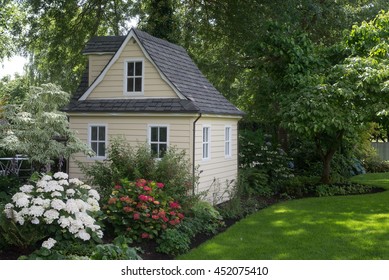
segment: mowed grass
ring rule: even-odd
[[[276,260],[292,259],[299,260],[329,260],[378,259],[389,260],[389,173],[358,175],[352,181],[385,188],[387,191],[375,194],[318,198],[311,198],[289,201],[277,204],[256,213],[237,223],[226,231],[218,235],[187,254],[181,256],[177,259],[197,259],[202,260],[211,259],[218,260],[225,259],[232,260],[236,259],[241,260],[257,259]]]

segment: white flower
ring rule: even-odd
[[[49,209],[51,210],[46,211],[43,216],[45,217],[45,220],[47,224],[51,224],[54,220],[59,218],[59,212],[53,209]]]
[[[80,211],[85,212],[85,211],[90,209],[90,205],[86,203],[82,200],[80,199],[76,199],[75,201],[79,210]]]
[[[46,248],[50,250],[56,243],[57,241],[52,238],[50,238],[42,243],[42,247]]]
[[[24,186],[20,187],[20,191],[25,193],[29,193],[32,192],[33,188],[34,190],[34,186],[30,185],[22,185]]]
[[[57,197],[61,197],[62,195],[60,192],[56,191],[55,191],[51,193],[51,197],[54,197],[52,198]]]
[[[15,202],[16,206],[20,207],[24,207],[28,206],[29,202],[29,200],[30,196],[22,192],[18,192],[20,193],[16,193],[12,198],[13,202]]]
[[[88,197],[87,202],[89,205],[89,207],[88,207],[90,211],[95,212],[99,211],[100,209],[100,208],[99,204],[97,200],[93,198],[89,198]]]
[[[25,221],[24,217],[17,212],[15,210],[13,213],[14,220],[21,225],[23,225]]]
[[[15,211],[11,208],[7,208],[3,210],[5,211],[4,212],[7,218],[10,219],[14,217],[14,212],[17,212]]]
[[[50,207],[51,201],[50,199],[45,199],[44,201],[43,199],[43,204],[42,204],[45,209],[46,207],[46,209]]]
[[[85,185],[81,185],[80,188],[89,190],[90,189],[92,188],[88,185],[84,184]]]
[[[45,209],[43,209],[45,208],[39,205],[34,205],[29,208],[29,215],[36,217],[39,217],[43,215]]]
[[[75,219],[77,220],[73,219],[69,219],[70,221],[70,226],[68,228],[70,229],[68,229],[70,233],[74,234],[78,233],[81,229],[84,229],[84,225],[83,225],[82,221]]]
[[[41,181],[48,181],[52,180],[52,177],[48,175],[44,175],[41,179]]]
[[[33,198],[31,202],[33,205],[42,205],[44,204],[44,200],[40,197],[36,197],[38,198]]]
[[[67,189],[66,192],[67,196],[70,197],[74,196],[75,192],[75,190],[73,189]]]
[[[97,201],[100,200],[100,196],[98,192],[94,189],[90,189],[88,192],[88,195],[93,198],[97,200]]]
[[[40,222],[38,218],[33,218],[31,221],[32,224],[39,224]]]
[[[91,236],[89,236],[91,235],[84,230],[80,230],[75,236],[80,238],[81,239],[85,241],[89,240]]]
[[[85,212],[80,212],[75,214],[76,219],[82,221],[83,224],[87,227],[92,227],[94,225],[95,221],[96,220]]]
[[[64,186],[69,186],[69,182],[68,181],[63,179],[64,180],[59,180],[58,183],[59,185]]]
[[[39,187],[39,188],[36,189],[36,192],[40,193],[44,192],[44,189]]]
[[[53,180],[48,182],[47,183],[47,184],[44,189],[46,193],[47,192],[60,191],[64,191],[64,189],[57,181]]]
[[[100,238],[103,238],[103,233],[100,229],[99,231],[96,231],[96,235]]]
[[[68,179],[68,174],[62,172],[58,172],[56,173],[52,176],[56,179]]]
[[[71,220],[74,220],[70,217],[61,216],[58,221],[58,224],[63,228],[69,227],[71,224]]]
[[[69,213],[72,214],[79,212],[79,208],[75,200],[73,199],[69,199],[68,201],[67,199],[66,206],[65,210]]]
[[[69,179],[69,183],[71,184],[75,184],[76,186],[80,186],[84,184],[84,182],[83,182],[77,178],[71,178],[73,179]]]
[[[61,211],[59,210],[65,209],[66,205],[62,200],[58,199],[53,199],[51,203],[51,207],[56,210]]]
[[[10,209],[14,208],[14,205],[12,203],[8,203],[3,207],[6,209]]]

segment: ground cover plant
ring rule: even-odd
[[[227,230],[214,238],[194,249],[190,253],[180,256],[179,259],[329,259],[389,259],[389,253],[388,233],[389,229],[389,206],[387,202],[389,198],[389,173],[379,173],[355,176],[351,181],[385,188],[385,192],[365,195],[341,196],[302,199],[283,202],[264,209],[238,222]]]

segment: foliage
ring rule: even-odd
[[[239,184],[242,184],[242,193],[249,196],[253,195],[257,195],[265,197],[270,197],[274,193],[272,189],[269,184],[269,180],[267,174],[263,171],[257,168],[248,168],[239,170]]]
[[[383,161],[378,157],[368,157],[370,158],[366,158],[363,162],[364,167],[365,167],[367,172],[372,173],[385,172],[389,172],[389,162],[387,161]]]
[[[99,193],[78,179],[72,179],[68,180],[68,174],[59,172],[51,176],[45,175],[36,182],[20,187],[20,191],[12,196],[12,202],[6,203],[4,213],[14,227],[21,233],[23,239],[26,232],[28,236],[37,234],[41,235],[39,239],[46,237],[54,237],[56,241],[80,239],[84,241],[93,240],[98,241],[103,237],[103,233],[95,218],[99,213],[100,209],[99,204]],[[23,244],[27,246],[32,244]]]
[[[15,154],[20,154],[27,155],[31,161],[46,165],[53,163],[53,160],[62,157],[68,157],[72,154],[81,151],[85,152],[89,151],[85,144],[80,141],[76,136],[75,132],[69,129],[69,125],[67,117],[65,113],[58,111],[68,103],[70,97],[68,93],[63,92],[58,86],[51,84],[45,84],[40,87],[31,87],[29,92],[21,105],[7,105],[4,112],[5,119],[9,122],[1,127],[1,132],[4,137],[0,140],[0,147],[5,149]]]
[[[168,229],[161,234],[157,240],[158,246],[156,249],[157,251],[168,255],[175,256],[188,252],[190,248],[190,240],[189,236],[178,229],[176,228],[172,228],[174,229]]]
[[[28,80],[26,76],[16,76],[16,77],[12,79],[8,76],[9,77],[3,77],[0,81],[0,96],[4,103],[5,104],[21,104],[25,98],[28,93],[29,89],[29,84]]]
[[[107,205],[104,206],[109,221],[114,226],[115,230],[118,235],[124,235],[134,240],[151,239],[156,238],[161,232],[169,227],[173,227],[179,224],[184,218],[180,204],[171,197],[166,194],[165,190],[166,186],[162,183],[140,179],[136,181],[131,181],[124,179],[119,183],[113,189]]]
[[[325,185],[321,184],[316,186],[315,189],[315,195],[321,197],[338,195],[342,195],[359,194],[371,193],[373,189],[373,187],[369,186],[354,184],[350,183],[349,184],[333,185]]]
[[[316,176],[297,176],[289,180],[284,182],[281,187],[280,190],[280,194],[292,198],[299,198],[311,195],[313,191],[314,186],[318,184],[320,177]]]
[[[112,243],[106,244],[97,245],[94,250],[90,258],[93,260],[139,260],[141,259],[138,254],[136,249],[128,246],[128,244],[132,242],[132,240],[127,238],[123,236],[119,236],[114,239]]]
[[[190,169],[191,165],[184,151],[178,151],[174,147],[170,147],[161,160],[156,160],[147,144],[140,144],[135,148],[129,145],[127,141],[122,137],[111,139],[107,154],[107,160],[103,161],[97,161],[90,165],[84,164],[80,165],[82,170],[92,184],[99,186],[99,190],[104,200],[108,200],[112,187],[112,183],[119,183],[122,178],[126,178],[130,180],[136,180],[140,178],[149,178],[155,181],[164,182],[166,186],[166,193],[170,196],[186,205],[186,200],[190,200],[190,195],[189,191],[192,186],[193,180]]]
[[[19,188],[22,184],[22,183],[19,178],[16,177],[11,175],[12,176],[0,176],[0,204],[4,203],[5,204],[11,199],[12,195],[14,195],[19,189]]]

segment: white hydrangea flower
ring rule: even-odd
[[[87,202],[89,205],[89,211],[96,212],[100,210],[100,208],[99,204],[97,200],[93,198],[89,198],[88,197]]]
[[[59,218],[59,212],[57,210],[51,209],[47,211],[46,211],[43,216],[45,217],[45,222],[48,224],[50,224],[55,220]]]
[[[74,220],[70,217],[61,216],[58,220],[58,224],[63,228],[69,227],[71,224],[71,220]]]
[[[31,193],[34,188],[34,186],[30,185],[23,185],[23,186],[19,188],[21,192],[27,193]]]
[[[73,234],[79,233],[78,232],[82,229],[84,229],[84,225],[83,225],[82,221],[75,219],[70,219],[70,226],[68,228],[69,232]]]
[[[96,234],[99,238],[103,238],[103,231],[99,230],[97,232],[96,230]]]
[[[85,212],[80,212],[75,214],[76,219],[80,220],[86,227],[92,227],[94,225],[95,221],[96,220]]]
[[[8,203],[3,207],[6,209],[10,209],[14,208],[14,205],[12,203]]]
[[[79,212],[79,208],[76,202],[77,201],[73,199],[69,199],[68,201],[67,199],[66,206],[65,210],[69,213],[72,214],[78,213],[76,212]]]
[[[91,238],[90,234],[86,232],[87,231],[83,229],[79,231],[75,236],[85,241],[89,240]]]
[[[49,199],[44,199],[43,202],[42,206],[46,209],[50,207],[51,203],[51,200]]]
[[[13,213],[13,217],[15,221],[21,225],[23,225],[25,221],[24,217],[17,212],[15,210]]]
[[[94,189],[90,189],[88,192],[88,195],[93,198],[97,200],[97,201],[100,200],[100,196],[98,192]]]
[[[3,210],[5,211],[4,212],[7,218],[10,219],[14,217],[14,212],[17,212],[15,211],[11,208],[7,208]]]
[[[80,211],[84,212],[88,210],[89,210],[90,207],[89,204],[85,203],[84,201],[80,199],[76,199],[75,201],[79,210]]]
[[[32,224],[39,224],[40,222],[38,218],[33,218],[31,221]]]
[[[63,185],[62,187],[58,182],[59,181],[51,180],[53,181],[48,181],[47,184],[44,189],[46,193],[47,192],[60,191],[64,191]]]
[[[69,182],[67,180],[61,179],[63,180],[59,180],[58,183],[59,185],[64,186],[69,186]]]
[[[30,201],[29,200],[30,196],[22,192],[19,192],[14,195],[13,195],[12,199],[16,206],[21,207],[26,207],[28,206]]]
[[[59,211],[66,208],[66,204],[60,199],[53,199],[51,203],[51,207],[54,209]]]
[[[62,195],[60,192],[56,191],[55,191],[51,193],[51,197],[54,197],[52,198],[57,197],[61,197]]]
[[[42,247],[46,248],[50,250],[56,243],[58,241],[54,240],[56,239],[50,238],[49,239],[45,241],[42,243]]]
[[[66,192],[67,196],[70,197],[74,196],[75,192],[75,190],[73,189],[67,189]]]
[[[71,178],[73,179],[69,179],[69,183],[72,184],[77,185],[75,186],[80,186],[84,184],[85,183],[77,178]]]
[[[29,215],[30,209],[27,207],[22,208],[19,212],[19,216],[20,215],[24,217]]]
[[[63,172],[58,172],[56,173],[52,176],[56,179],[68,179],[68,174],[67,174]]]
[[[80,188],[89,190],[90,189],[92,188],[88,185],[84,184],[85,185],[81,185]]]
[[[44,200],[40,197],[36,197],[38,198],[33,198],[31,202],[33,205],[42,205],[44,204]]]
[[[52,177],[48,175],[44,175],[41,179],[41,181],[48,181],[52,180]]]
[[[44,207],[43,207],[39,205],[34,205],[29,208],[29,215],[36,217],[38,217],[42,216],[45,210]]]

